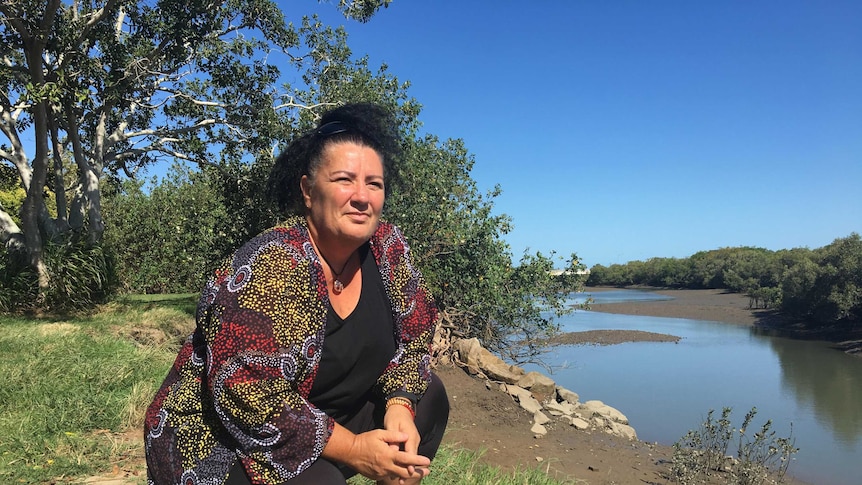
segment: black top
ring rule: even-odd
[[[362,404],[371,398],[371,390],[396,352],[393,317],[390,303],[377,266],[368,244],[359,248],[360,263],[362,268],[362,286],[359,301],[351,314],[343,319],[329,306],[320,365],[308,398],[310,402],[336,420],[349,417],[357,411]]]

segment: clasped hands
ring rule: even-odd
[[[403,485],[417,483],[429,473],[430,459],[417,454],[420,437],[413,420],[413,416],[409,409],[403,406],[390,406],[384,417],[384,428],[369,431],[356,435],[337,424],[328,445],[324,452],[324,456],[345,463],[362,475],[384,484],[396,484]],[[330,445],[344,444],[330,450]]]

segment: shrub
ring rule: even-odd
[[[19,312],[39,310],[60,313],[87,309],[105,301],[112,295],[117,286],[117,279],[113,256],[100,245],[92,245],[71,238],[55,243],[45,245],[44,260],[49,276],[49,286],[40,292],[36,272],[13,254],[0,254],[0,311],[9,312]]]
[[[706,483],[709,477],[723,475],[725,484],[752,485],[767,483],[783,483],[791,458],[798,450],[792,435],[786,438],[777,437],[770,419],[763,424],[758,432],[749,437],[746,433],[757,411],[753,407],[745,416],[741,428],[737,430],[733,428],[730,420],[731,408],[725,407],[719,420],[713,420],[714,410],[708,412],[706,420],[699,429],[690,431],[673,445],[674,451],[671,467],[671,479],[683,484],[697,484]],[[739,433],[735,458],[727,455],[727,451],[734,436]]]

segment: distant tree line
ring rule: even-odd
[[[808,322],[817,326],[856,325],[862,321],[862,241],[859,234],[853,233],[847,237],[837,239],[827,246],[815,249],[799,248],[775,251],[751,247],[724,248],[699,252],[687,258],[657,258],[607,266],[596,265],[591,268],[587,286],[620,286],[643,285],[657,287],[697,289],[722,289],[747,295],[751,298],[752,308],[773,308],[794,319]]]

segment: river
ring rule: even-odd
[[[544,359],[555,368],[551,376],[560,385],[577,392],[583,401],[598,399],[624,413],[642,441],[671,445],[692,429],[697,429],[712,408],[717,419],[724,407],[732,407],[731,422],[738,428],[749,409],[757,407],[757,414],[750,429],[756,432],[767,419],[771,420],[777,437],[793,437],[798,448],[788,473],[804,481],[818,485],[862,485],[862,359],[831,349],[827,343],[767,336],[748,326],[684,319],[621,315],[579,310],[558,320],[564,332],[594,330],[633,329],[681,336],[679,343],[635,342],[609,346],[559,346]],[[666,298],[649,292],[632,289],[592,294],[601,303]],[[528,365],[524,369],[548,373],[544,368]]]

